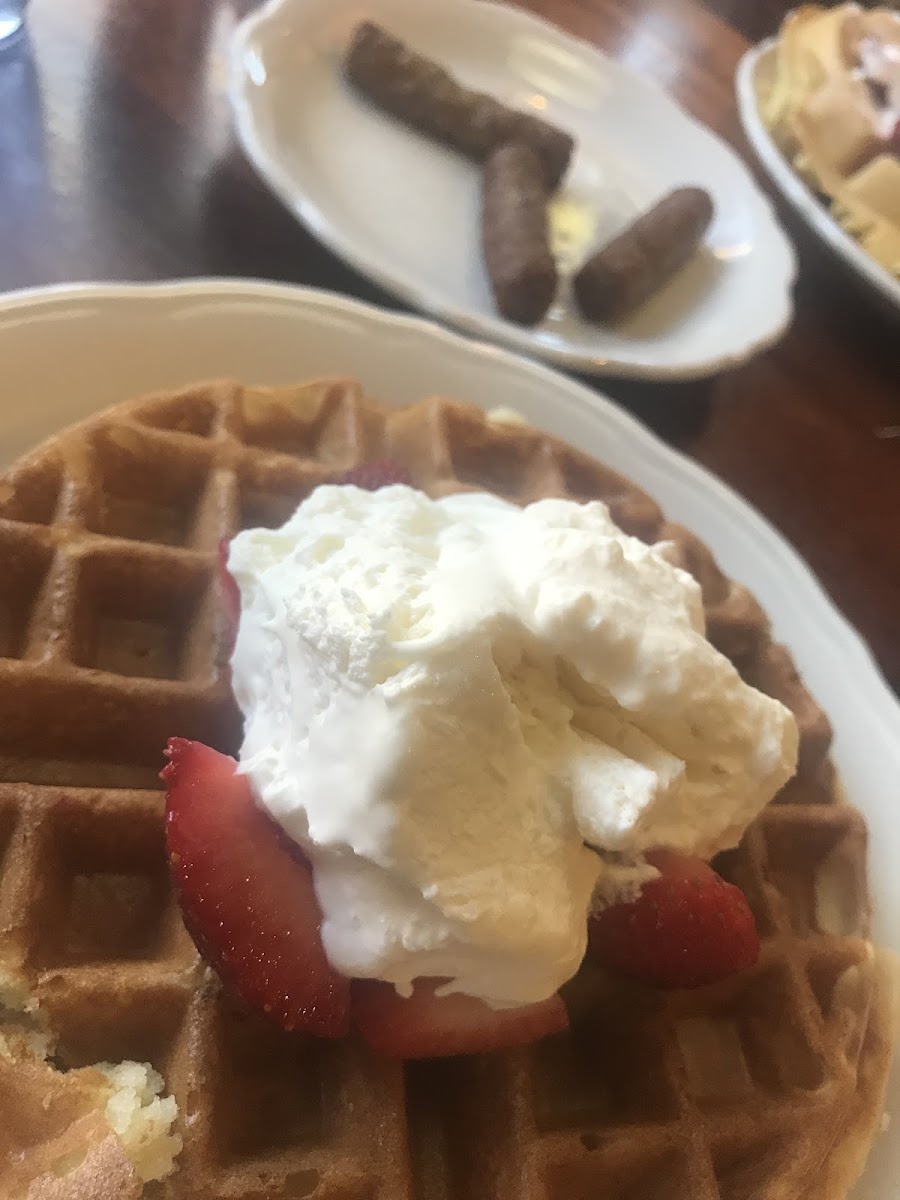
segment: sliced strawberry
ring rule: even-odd
[[[613,905],[592,916],[589,925],[589,952],[609,968],[662,988],[692,988],[709,984],[756,963],[761,948],[753,916],[743,892],[720,877],[701,859],[660,850],[646,857],[662,874],[645,884],[635,901]]]
[[[351,484],[366,490],[377,490],[384,487],[397,484],[412,486],[412,479],[406,467],[394,460],[383,459],[364,463],[342,474],[335,482],[339,484]]]
[[[441,998],[434,994],[437,981],[417,980],[411,998],[401,998],[391,984],[370,980],[358,980],[353,982],[353,1021],[375,1053],[397,1058],[430,1058],[492,1051],[530,1043],[568,1028],[568,1013],[558,993],[545,1001],[518,1008],[495,1010],[476,998],[456,993]]]
[[[226,633],[227,655],[231,655],[236,640],[241,608],[240,588],[228,569],[229,539],[221,538],[218,548],[218,579],[221,592],[226,625]]]
[[[321,916],[315,896],[310,868],[284,851],[272,822],[255,804],[246,777],[237,775],[235,761],[197,742],[172,737],[166,751],[169,761],[162,774],[167,785],[166,834],[170,870],[186,925],[204,958],[251,1008],[259,1010],[287,1030],[304,1030],[326,1037],[342,1037],[349,1029],[350,981],[332,970],[320,939]]]

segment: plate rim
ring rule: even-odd
[[[738,112],[744,132],[757,158],[771,181],[792,208],[826,245],[829,249],[882,297],[900,311],[900,278],[894,278],[887,269],[871,257],[831,214],[783,156],[761,117],[756,99],[755,80],[757,71],[766,58],[777,48],[778,37],[770,37],[749,48],[740,59],[735,76],[735,85]]]
[[[287,210],[332,252],[376,284],[424,314],[451,324],[455,329],[549,363],[595,376],[662,381],[698,380],[736,367],[777,344],[791,325],[794,315],[794,293],[799,271],[797,254],[770,198],[759,187],[745,159],[733,145],[682,107],[659,83],[628,68],[585,39],[571,33],[528,10],[490,0],[453,0],[454,4],[502,13],[504,19],[530,26],[547,36],[573,44],[592,57],[612,62],[638,85],[673,108],[684,121],[718,144],[722,151],[733,159],[745,177],[744,184],[779,248],[782,267],[779,289],[773,289],[770,328],[739,351],[710,356],[689,364],[647,364],[538,344],[526,332],[499,319],[486,329],[484,317],[470,309],[437,301],[419,283],[373,264],[354,244],[302,188],[298,191],[257,135],[251,96],[254,83],[246,65],[254,38],[296,0],[270,0],[246,16],[234,28],[229,42],[226,93],[240,147],[262,180]]]
[[[791,589],[813,614],[820,638],[840,645],[842,654],[851,656],[854,666],[847,679],[867,707],[869,719],[881,728],[884,737],[900,741],[900,705],[864,639],[838,607],[798,550],[759,510],[716,474],[668,443],[606,395],[540,361],[486,341],[472,339],[421,315],[393,312],[341,294],[308,286],[237,277],[195,277],[149,282],[81,282],[23,288],[0,294],[0,339],[7,323],[80,303],[90,307],[160,301],[281,301],[301,313],[310,308],[324,308],[366,323],[374,323],[420,340],[435,342],[451,352],[496,365],[516,373],[535,376],[552,391],[564,394],[566,402],[588,419],[616,427],[623,436],[640,445],[660,474],[698,494],[718,499],[734,520],[767,549],[791,579]]]

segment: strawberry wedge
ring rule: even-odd
[[[399,484],[412,486],[412,479],[406,467],[392,459],[380,459],[362,463],[339,476],[335,482],[344,485],[354,485],[365,490],[374,491],[389,486]]]
[[[350,982],[331,968],[320,941],[321,918],[308,865],[284,849],[275,826],[255,804],[246,778],[236,774],[236,761],[196,742],[172,737],[166,751],[169,761],[162,774],[167,785],[166,834],[170,870],[186,925],[205,960],[245,1002],[287,1030],[301,1030],[332,1039],[346,1034],[350,1026]]]
[[[353,1021],[370,1048],[380,1055],[405,1059],[439,1057],[494,1051],[527,1044],[568,1028],[568,1015],[561,997],[557,994],[542,1002],[518,1008],[495,1010],[476,998],[456,993],[443,997],[435,996],[436,981],[417,980],[411,998],[400,997],[392,984],[371,980],[356,980],[353,985]]]
[[[759,957],[760,945],[753,914],[742,891],[724,880],[703,860],[660,849],[646,856],[661,874],[645,884],[634,901],[608,906],[589,921],[589,954],[609,968],[661,988],[694,988],[710,984],[754,964]]]

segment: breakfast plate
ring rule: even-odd
[[[877,906],[875,935],[882,946],[900,952],[900,881],[894,866],[896,781],[900,773],[900,711],[863,644],[832,604],[799,556],[760,515],[712,475],[667,446],[609,400],[535,362],[460,337],[422,319],[389,314],[345,298],[301,288],[234,280],[200,280],[158,285],[85,285],[14,293],[0,298],[0,345],[8,395],[17,397],[0,418],[0,463],[6,463],[63,426],[128,397],[205,378],[228,376],[275,386],[322,374],[355,375],[371,395],[400,406],[434,393],[471,401],[486,409],[511,408],[529,422],[576,445],[619,470],[650,492],[672,518],[692,529],[711,547],[728,574],[752,588],[772,618],[775,636],[787,642],[810,689],[828,712],[835,729],[834,756],[850,799],[863,812],[870,828],[869,870]],[[884,1136],[878,1141],[857,1195],[861,1200],[890,1200],[900,1179],[900,1145]],[[895,1071],[888,1097],[888,1113],[900,1106],[900,1072]]]
[[[775,342],[791,320],[794,254],[768,203],[735,151],[677,107],[660,87],[538,18],[509,5],[460,0],[433,0],[425,7],[412,0],[273,0],[238,26],[232,46],[229,92],[239,139],[259,174],[298,219],[340,256],[406,301],[465,332],[586,373],[665,379],[697,378],[734,365]],[[479,247],[479,173],[472,165],[379,112],[352,91],[342,76],[341,60],[353,30],[364,18],[372,18],[451,70],[462,81],[555,124],[575,136],[576,152],[551,211],[552,240],[563,279],[557,300],[536,328],[522,328],[497,316]],[[603,244],[672,189],[689,183],[701,186],[711,194],[716,212],[704,244],[689,264],[642,308],[617,327],[601,327],[582,320],[570,299],[569,279],[596,245]]]
[[[747,51],[739,64],[736,76],[736,88],[739,112],[745,133],[763,167],[785,198],[809,227],[831,251],[839,257],[859,281],[896,312],[900,313],[900,279],[869,255],[832,215],[826,206],[812,191],[784,157],[765,125],[760,114],[759,97],[773,83],[776,67],[777,45],[775,39],[769,39]]]

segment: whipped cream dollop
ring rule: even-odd
[[[401,485],[370,492],[351,486],[320,486],[281,529],[251,529],[232,540],[228,564],[241,590],[241,616],[232,665],[234,694],[246,720],[240,761],[258,800],[306,851],[313,866],[325,951],[336,969],[350,976],[387,979],[406,995],[417,976],[443,977],[455,989],[503,1007],[543,1000],[574,974],[584,954],[590,906],[623,895],[653,873],[641,856],[656,845],[708,856],[732,844],[795,770],[798,730],[787,708],[743,683],[733,665],[706,641],[699,585],[665,558],[665,546],[650,547],[618,530],[603,504],[546,499],[520,509],[485,493],[432,498]]]

